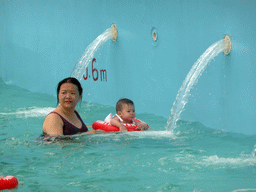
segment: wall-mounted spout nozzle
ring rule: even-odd
[[[157,34],[154,30],[152,33],[152,37],[154,41],[156,41],[158,37],[157,38]]]
[[[225,55],[229,55],[229,54],[231,50],[231,40],[229,36],[227,35],[225,35],[224,40],[224,51],[223,51]]]
[[[118,34],[117,29],[115,24],[112,24],[111,26],[112,36],[112,40],[115,41],[116,41]]]

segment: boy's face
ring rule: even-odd
[[[135,117],[135,109],[134,105],[127,104],[123,104],[122,109],[122,110],[118,112],[118,115],[123,119],[124,123],[132,123],[132,121]]]

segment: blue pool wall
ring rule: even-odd
[[[57,83],[62,79],[70,76],[78,60],[84,51],[94,40],[115,22],[118,30],[118,38],[116,42],[109,40],[95,53],[94,75],[96,79],[96,72],[105,69],[107,74],[107,79],[102,81],[100,75],[95,82],[92,77],[92,62],[88,66],[90,78],[81,80],[84,91],[83,100],[108,105],[115,106],[116,101],[123,97],[131,98],[135,103],[137,113],[151,113],[168,118],[171,109],[179,89],[192,66],[203,53],[214,43],[224,38],[226,33],[232,40],[232,48],[229,57],[221,53],[212,60],[192,90],[190,98],[181,116],[182,120],[198,121],[211,128],[247,134],[256,134],[256,101],[255,97],[256,91],[255,79],[256,33],[256,1],[246,1],[238,0],[234,1],[220,0],[175,1],[129,0],[89,1],[75,0],[38,1],[30,0],[0,0],[0,78],[7,84],[16,85],[34,92],[40,92],[55,95]],[[157,42],[152,39],[152,30],[157,33]]]

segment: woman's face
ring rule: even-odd
[[[66,108],[75,108],[77,104],[81,99],[82,95],[79,95],[79,92],[77,86],[71,83],[65,83],[61,85],[60,90],[58,96],[58,97],[60,104],[61,105]]]

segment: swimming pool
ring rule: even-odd
[[[256,136],[251,136],[212,129],[198,122],[179,121],[174,132],[165,130],[167,119],[163,117],[148,113],[140,113],[136,116],[150,125],[150,130],[143,132],[137,132],[89,135],[70,141],[50,143],[35,141],[42,131],[42,123],[46,115],[56,107],[56,98],[42,93],[35,93],[11,85],[1,84],[0,91],[0,145],[0,176],[12,175],[17,177],[19,181],[18,191],[256,191],[255,180],[256,158],[253,152]],[[104,119],[110,112],[115,113],[115,107],[83,101],[77,109],[87,125],[91,125],[95,120]]]
[[[62,0],[51,1],[17,0],[9,1],[1,0],[0,5],[0,156],[0,176],[12,175],[17,177],[20,183],[17,191],[219,191],[255,191],[255,173],[256,169],[255,146],[255,113],[255,89],[255,62],[256,48],[255,35],[256,27],[253,19],[256,15],[254,1],[227,1],[223,0],[173,1],[131,1],[121,0],[97,1]],[[46,115],[56,107],[55,86],[60,80],[70,75],[77,61],[87,46],[94,42],[95,38],[109,28],[114,22],[118,30],[117,42],[108,41],[95,53],[93,62],[89,63],[88,70],[81,82],[84,89],[83,102],[77,109],[86,124],[90,125],[97,120],[103,120],[110,112],[115,113],[114,104],[122,97],[127,97],[135,102],[137,117],[150,124],[150,129],[146,132],[87,135],[70,141],[54,142],[42,142],[35,140],[42,132],[42,124]],[[189,93],[190,97],[175,130],[166,129],[167,119],[181,85],[192,66],[208,47],[223,38],[226,33],[232,38],[232,50],[229,56],[222,54],[215,57],[194,88]]]
[[[207,126],[212,128],[252,135],[256,134],[255,126],[256,122],[256,88],[255,79],[256,69],[255,65],[256,45],[255,37],[256,25],[252,18],[256,18],[256,1],[202,0],[193,1],[167,0],[156,1],[150,0],[111,0],[107,1],[97,0],[92,1],[70,0],[41,1],[27,0],[0,0],[0,7],[0,78],[5,82],[36,92],[46,93],[55,96],[55,86],[60,80],[70,76],[78,60],[89,45],[100,35],[114,23],[118,31],[117,41],[108,40],[94,55],[95,62],[89,62],[88,71],[81,83],[85,90],[84,95],[84,100],[90,102],[113,106],[119,98],[126,97],[132,99],[136,104],[138,113],[152,113],[167,118],[177,95],[178,91],[192,66],[205,51],[214,43],[224,38],[227,33],[231,37],[232,45],[230,56],[219,54],[201,76],[197,84],[191,92],[191,96],[182,115],[183,120],[200,122]]]

